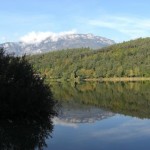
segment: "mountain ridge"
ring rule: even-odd
[[[0,44],[0,47],[4,47],[5,51],[9,53],[15,53],[16,55],[31,54],[35,54],[42,53],[46,52],[59,50],[66,49],[88,47],[92,49],[97,49],[114,44],[116,43],[112,40],[100,36],[96,36],[92,34],[65,34],[67,35],[55,36],[50,36],[39,42],[39,40],[37,43],[36,39],[30,43],[31,42],[22,42],[24,41],[16,42],[8,42]]]

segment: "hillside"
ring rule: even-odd
[[[88,47],[94,49],[96,49],[111,45],[115,43],[115,42],[109,39],[99,36],[95,36],[92,34],[65,34],[67,35],[55,36],[51,36],[44,39],[40,41],[36,41],[36,40],[31,42],[27,41],[15,42],[9,42],[1,44],[0,43],[0,47],[4,47],[5,51],[9,53],[15,53],[16,55],[31,54],[37,54],[46,52],[59,50],[71,48],[77,48]]]
[[[35,69],[37,70],[50,79],[60,79],[58,78],[65,79],[82,79],[108,77],[150,77],[150,38],[141,38],[134,40],[117,44],[104,48],[95,51],[88,48],[74,49],[58,51],[48,53],[44,54],[31,56],[27,59],[34,65]]]

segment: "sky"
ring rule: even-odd
[[[0,0],[0,43],[11,41],[29,41],[35,38],[39,41],[44,38],[51,35],[56,36],[65,34],[76,33],[80,33],[84,34],[91,33],[95,35],[105,37],[113,40],[117,42],[127,41],[133,39],[141,37],[150,37],[150,0],[124,0],[126,1],[118,0]]]

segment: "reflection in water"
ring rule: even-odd
[[[91,150],[132,150],[139,150],[143,149],[146,150],[150,148],[150,142],[149,144],[150,134],[150,120],[147,118],[150,118],[150,82],[131,82],[125,83],[119,82],[121,83],[87,83],[72,85],[69,83],[52,83],[51,88],[55,98],[61,103],[61,110],[58,117],[54,119],[55,129],[53,136],[54,138],[47,141],[48,148],[44,150],[50,149],[57,150],[61,149],[70,150],[84,150],[82,149]]]
[[[20,102],[19,102],[17,98],[12,100],[8,98],[4,104],[3,101],[0,101],[0,105],[3,106],[3,112],[1,109],[0,124],[0,150],[32,150],[37,148],[39,149],[43,149],[46,145],[46,144],[45,140],[51,136],[51,133],[53,129],[53,124],[52,119],[56,114],[55,109],[54,111],[55,104],[52,100],[48,99],[36,99],[38,100],[32,99],[27,99],[26,101]],[[4,107],[7,106],[6,108]]]
[[[56,103],[53,98],[52,94],[48,86],[44,84],[43,85],[43,81],[37,78],[36,80],[32,79],[29,83],[24,81],[22,78],[14,83],[8,83],[4,82],[2,83],[0,79],[0,84],[0,97],[0,150],[24,150],[43,149],[46,145],[46,144],[45,140],[50,137],[53,127],[52,118],[57,114],[55,109],[55,105]]]
[[[23,102],[20,102],[21,94],[18,93],[18,98],[8,99],[5,101],[0,101],[1,112],[5,112],[0,117],[0,150],[10,149],[19,150],[47,149],[60,150],[58,149],[73,150],[84,150],[82,149],[91,150],[97,150],[101,149],[105,150],[109,150],[113,149],[118,150],[149,149],[150,127],[149,129],[150,119],[137,119],[140,118],[150,118],[150,90],[149,92],[150,82],[134,82],[122,83],[124,82],[116,83],[84,83],[80,84],[60,83],[56,83],[50,84],[54,99],[58,100],[59,104],[59,108],[58,117],[54,117],[56,114],[55,109],[55,102],[46,98],[42,99],[43,95],[38,99],[29,97],[28,101],[25,101],[27,97],[22,98]],[[50,137],[53,130],[53,122],[55,125],[55,129],[53,133],[53,138]],[[51,92],[47,91],[45,94],[52,97]],[[122,115],[116,115],[115,113],[124,114]]]
[[[18,115],[16,109],[15,112],[16,112],[14,116],[3,115],[0,120],[0,150],[32,150],[37,148],[38,149],[42,149],[47,146],[46,142],[46,139],[51,137],[51,133],[53,130],[53,124],[52,119],[55,115],[51,105],[51,109],[48,110],[50,111],[43,112],[45,111],[42,112],[40,106],[35,106],[38,107],[39,107],[39,108],[40,111],[33,113],[34,110],[33,110],[31,111],[30,112],[28,108],[25,109],[29,112],[25,113],[20,113],[20,111]],[[47,105],[45,108],[43,104],[42,106],[43,108],[42,109],[47,108]],[[8,109],[8,114],[10,114],[9,111]],[[36,110],[38,108],[34,109]],[[31,116],[30,114],[31,112]]]
[[[86,106],[94,106],[98,108],[102,108],[106,110],[113,111],[111,112],[142,118],[150,118],[150,92],[149,88],[150,86],[150,82],[125,82],[127,83],[122,82],[112,83],[114,82],[104,83],[95,83],[97,82],[92,83],[88,82],[89,83],[76,84],[72,85],[69,83],[52,83],[51,88],[55,98],[56,99],[64,106],[68,107],[67,105],[69,105],[69,107],[70,111],[76,108],[81,108],[81,109]]]
[[[32,150],[36,148],[42,149],[42,148],[46,146],[46,144],[45,140],[50,137],[53,127],[51,120],[52,119],[44,118],[41,120],[36,119],[34,118],[35,119],[9,120],[1,120],[0,123],[0,149],[3,150]]]
[[[38,149],[42,149],[47,146],[46,145],[46,139],[50,137],[53,130],[53,125],[52,118],[57,114],[54,111],[53,106],[54,108],[54,103],[51,103],[51,101],[44,100],[40,102],[41,106],[37,105],[34,106],[35,109],[31,110],[27,107],[32,104],[32,99],[30,99],[31,102],[26,101],[26,104],[24,101],[24,112],[18,111],[17,112],[18,107],[11,108],[11,105],[7,104],[8,107],[9,105],[10,111],[8,108],[8,112],[4,112],[0,118],[0,150],[32,150],[38,148]],[[15,105],[18,105],[17,101],[13,101]],[[11,112],[12,108],[15,113],[15,115],[13,112],[11,116]],[[51,107],[48,108],[49,104]],[[39,109],[38,111],[35,110]]]
[[[65,125],[69,124],[68,125],[80,123],[94,123],[95,121],[99,121],[105,119],[109,117],[112,117],[114,114],[108,111],[106,111],[102,109],[98,108],[100,109],[93,107],[89,107],[85,108],[87,107],[81,108],[79,105],[78,109],[69,109],[69,104],[68,107],[66,107],[62,106],[61,112],[60,112],[58,117],[55,117],[53,121],[54,121],[54,124]]]

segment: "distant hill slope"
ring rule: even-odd
[[[97,36],[92,35],[94,34],[67,34],[69,35],[65,35],[57,37],[58,38],[49,37],[44,40],[43,40],[40,42],[31,43],[17,42],[9,42],[2,44],[0,44],[0,47],[5,47],[3,48],[7,51],[6,52],[14,53],[17,55],[30,54],[35,54],[52,51],[57,50],[59,50],[71,48],[77,48],[88,47],[94,49],[96,49],[114,44],[115,42],[112,40],[103,37]]]
[[[131,41],[113,45],[96,51],[93,51],[87,48],[76,49],[57,51],[39,55],[32,56],[28,58],[30,62],[34,65],[35,69],[36,69],[48,78],[53,78],[57,79],[60,78],[64,79],[87,78],[114,77],[150,77],[150,38],[141,38],[139,39],[133,40]]]

